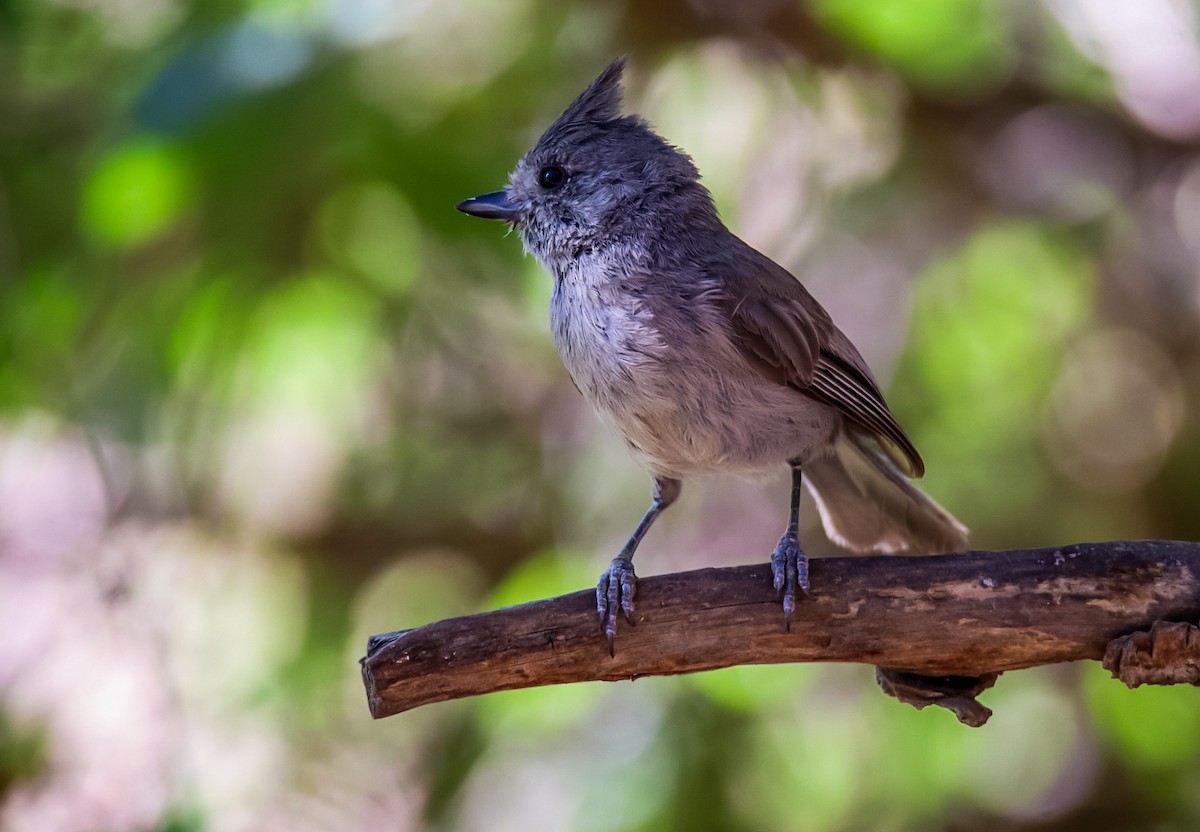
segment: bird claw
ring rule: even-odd
[[[797,537],[793,534],[785,533],[772,556],[773,586],[782,597],[785,629],[790,631],[790,623],[796,607],[796,591],[798,587],[805,596],[809,595],[808,559],[800,547]]]
[[[604,633],[608,644],[610,656],[615,656],[614,640],[616,635],[618,609],[630,626],[635,626],[633,615],[635,607],[634,601],[636,593],[637,578],[631,560],[627,558],[618,557],[613,559],[608,568],[600,577],[597,586],[597,611],[600,626]]]

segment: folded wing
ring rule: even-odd
[[[911,477],[922,477],[925,463],[890,411],[860,354],[835,326],[826,312],[793,276],[766,257],[754,252],[753,268],[722,283],[731,289],[724,299],[736,342],[751,365],[767,379],[793,388],[841,410],[852,429],[873,439],[903,472]]]

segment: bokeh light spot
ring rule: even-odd
[[[328,256],[352,268],[377,288],[389,294],[402,294],[412,285],[418,272],[421,256],[420,229],[411,207],[395,188],[383,182],[373,181],[349,186],[337,192],[326,201],[320,212],[320,231]]]
[[[137,139],[115,149],[97,165],[83,193],[82,222],[89,235],[100,242],[123,247],[146,242],[171,226],[189,205],[193,195],[193,175],[188,159],[176,146],[151,139]]]
[[[817,0],[813,9],[826,26],[853,44],[883,59],[918,84],[938,90],[977,93],[1002,83],[1012,71],[1013,53],[1006,25],[994,0],[904,0],[882,3],[866,3],[853,0]]]
[[[1044,433],[1045,447],[1059,469],[1084,489],[1105,492],[1126,492],[1141,485],[1158,471],[1184,420],[1184,397],[1181,382],[1169,358],[1149,339],[1133,331],[1108,329],[1089,334],[1071,347],[1061,373],[1052,390]]]
[[[1132,691],[1118,683],[1097,663],[1089,663],[1085,668],[1084,678],[1086,699],[1096,719],[1097,728],[1101,736],[1116,747],[1118,755],[1131,770],[1150,774],[1169,771],[1184,766],[1195,766],[1200,745],[1200,708],[1196,708],[1196,690],[1188,685],[1161,686],[1144,686]]]

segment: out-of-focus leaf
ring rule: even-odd
[[[152,139],[140,138],[120,146],[104,158],[95,169],[84,193],[82,218],[86,231],[100,242],[120,247],[143,243],[170,227],[192,201],[194,188],[191,169],[186,154],[170,144]]]
[[[383,182],[369,182],[350,186],[331,196],[321,208],[321,231],[326,250],[333,261],[347,266],[363,276],[373,285],[390,294],[403,294],[415,280],[421,262],[420,230],[412,211],[402,196],[393,188]]]
[[[913,439],[928,459],[940,461],[930,471],[939,491],[954,495],[955,501],[995,517],[1009,516],[1021,506],[1035,504],[1050,486],[1049,473],[1035,442],[1043,411],[1068,341],[1090,320],[1095,277],[1089,260],[1071,240],[1035,224],[1015,221],[986,225],[958,252],[933,264],[919,279],[915,292],[910,341],[890,397],[904,423],[913,425]]]
[[[996,0],[899,0],[877,3],[848,0],[817,0],[812,7],[822,23],[854,45],[889,63],[917,84],[940,90],[976,94],[1005,80],[1011,71],[1014,55],[1006,21]]]
[[[310,275],[288,283],[261,299],[248,336],[241,380],[243,395],[253,408],[282,409],[298,408],[337,421],[342,429],[350,429],[354,420],[353,411],[329,407],[333,403],[363,402],[375,365],[373,351],[379,347],[376,335],[378,308],[355,287],[334,275]]]
[[[81,299],[63,271],[44,267],[31,270],[13,289],[0,314],[3,326],[0,330],[0,403],[31,404],[46,396],[62,401],[71,360],[70,351],[78,334]]]
[[[590,567],[590,560],[586,556],[557,549],[547,549],[534,554],[514,567],[494,589],[484,605],[488,608],[505,607],[578,591],[590,583],[591,573],[596,570]]]
[[[783,702],[803,696],[811,684],[817,679],[819,672],[811,665],[791,664],[787,665],[756,665],[725,668],[688,677],[688,681],[721,706],[740,712],[753,713],[778,706]]]
[[[1196,700],[1197,691],[1186,685],[1161,687],[1149,685],[1130,691],[1096,663],[1087,663],[1084,676],[1086,700],[1097,721],[1097,727],[1102,737],[1116,749],[1120,757],[1133,770],[1152,780],[1163,773],[1189,768],[1200,775],[1200,713]]]

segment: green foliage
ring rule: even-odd
[[[977,509],[971,523],[1002,523],[1027,507],[1050,499],[1055,485],[1038,447],[1040,420],[1067,345],[1088,326],[1095,291],[1091,263],[1067,234],[1031,222],[1007,222],[982,226],[955,254],[932,264],[916,283],[910,340],[893,397],[897,410],[916,425],[914,440],[931,458],[958,459],[934,472],[938,492],[956,495]]]
[[[956,94],[979,94],[1002,83],[1010,74],[1015,55],[1010,39],[1009,27],[996,0],[901,0],[884,3],[866,3],[853,0],[819,0],[813,4],[815,13],[825,26],[857,47],[891,65],[918,85]]]
[[[13,721],[6,711],[0,709],[0,798],[6,795],[14,785],[24,780],[31,780],[40,774],[46,765],[47,755],[44,736],[32,726],[19,724]]]
[[[997,714],[980,732],[883,698],[863,667],[735,667],[692,677],[513,691],[368,722],[356,665],[368,635],[587,588],[644,509],[646,480],[584,408],[553,351],[545,318],[553,282],[503,229],[456,214],[455,202],[496,187],[539,131],[613,55],[633,50],[629,102],[696,158],[734,230],[800,275],[887,380],[889,401],[928,462],[928,490],[970,525],[978,548],[1047,545],[1084,536],[1196,537],[1197,266],[1193,219],[1200,215],[1194,135],[1169,120],[1191,112],[1190,69],[1160,43],[1196,44],[1192,30],[1128,39],[1059,3],[1030,7],[985,0],[819,1],[757,17],[761,4],[557,4],[524,0],[23,2],[0,4],[0,628],[0,827],[43,830],[80,817],[93,829],[376,828],[839,830],[1195,828],[1200,819],[1200,713],[1191,689],[1125,691],[1093,666],[1007,674],[984,698]],[[780,529],[763,527],[763,490],[723,481],[688,487],[638,556],[643,573],[761,558]]]
[[[1158,687],[1147,686],[1130,692],[1113,683],[1106,672],[1090,666],[1084,676],[1086,697],[1101,726],[1104,739],[1116,748],[1121,759],[1127,762],[1132,769],[1141,773],[1148,787],[1163,783],[1163,774],[1187,771],[1193,783],[1200,775],[1200,758],[1196,751],[1200,746],[1200,716],[1186,686]]]
[[[193,200],[192,176],[186,157],[177,149],[158,141],[140,140],[115,149],[96,166],[84,189],[81,217],[85,231],[99,243],[120,247],[127,247],[146,243],[170,227]]]

